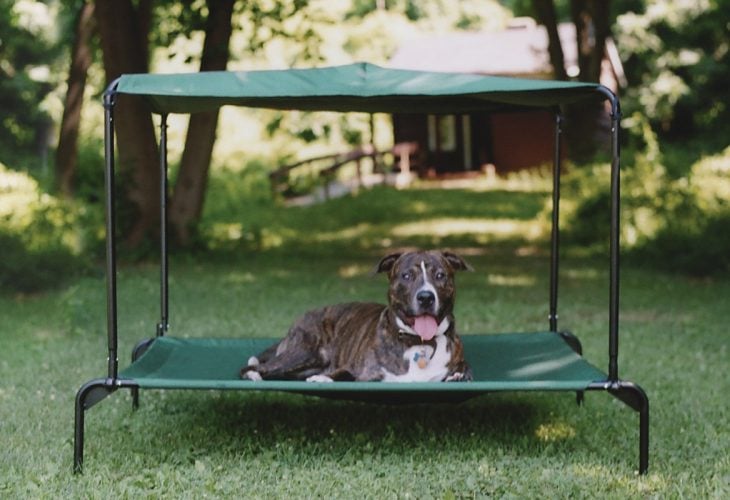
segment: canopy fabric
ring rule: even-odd
[[[435,383],[344,382],[328,383],[312,383],[300,381],[252,381],[239,379],[239,370],[249,357],[257,354],[272,344],[276,339],[235,338],[229,339],[158,337],[140,358],[120,373],[120,378],[144,388],[169,389],[227,389],[294,392],[324,396],[358,399],[385,399],[390,395],[401,399],[410,397],[413,401],[444,398],[448,392],[462,399],[493,391],[584,390],[593,382],[606,380],[606,375],[573,351],[559,334],[551,332],[481,335],[463,335],[464,351],[475,376],[473,382]]]
[[[426,72],[385,68],[367,63],[357,63],[349,65],[309,69],[203,72],[179,74],[138,74],[122,75],[112,90],[120,94],[140,95],[148,101],[153,111],[159,113],[190,113],[216,109],[224,105],[291,110],[325,111],[449,113],[536,107],[552,107],[592,99],[605,99],[607,90],[599,84],[499,77],[470,74]]]

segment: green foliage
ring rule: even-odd
[[[699,0],[683,2],[661,0],[652,2],[644,2],[644,8],[637,11],[625,13],[618,17],[615,32],[630,87],[624,104],[626,109],[642,110],[663,139],[684,140],[704,134],[727,135],[727,125],[730,114],[730,90],[726,84],[730,74],[730,48],[727,41],[727,20],[730,16],[730,3],[719,0]]]
[[[53,8],[46,3],[29,0],[0,0],[0,161],[16,163],[20,159],[26,160],[47,146],[51,123],[47,110],[40,104],[54,87],[50,65],[60,53],[53,39],[54,29]]]
[[[78,201],[87,203],[91,206],[99,206],[103,203],[104,189],[104,147],[103,138],[92,136],[82,136],[79,141],[78,148],[78,156],[75,174],[75,188],[74,193],[75,197]]]
[[[590,248],[594,246],[602,251],[607,248],[610,224],[610,165],[603,163],[571,166],[565,178],[564,201],[561,205],[561,222],[564,228],[565,241],[575,245]],[[621,236],[622,250],[630,249],[652,238],[669,210],[667,203],[670,192],[666,190],[667,180],[663,167],[642,153],[637,153],[623,162],[621,178]]]
[[[269,44],[286,44],[290,52],[286,57],[288,66],[305,61],[322,61],[321,49],[323,42],[320,28],[330,22],[327,10],[315,8],[310,0],[283,1],[256,0],[235,3],[232,21],[233,29],[241,34],[242,43],[233,42],[236,47],[231,51],[231,61],[240,61],[261,55]],[[155,24],[150,33],[151,45],[162,48],[169,60],[176,59],[186,64],[200,61],[201,44],[196,42],[185,46],[179,43],[181,39],[197,40],[197,35],[204,31],[208,12],[207,1],[167,1],[156,3],[154,12]]]
[[[633,134],[642,136],[642,149],[624,155],[621,179],[621,227],[622,249],[633,253],[635,257],[654,267],[699,275],[727,272],[730,268],[730,218],[730,147],[719,154],[703,158],[682,171],[676,168],[670,175],[664,166],[667,162],[647,121],[637,114],[627,121],[630,126],[642,130]],[[606,248],[609,223],[609,165],[575,166],[566,179],[564,214],[566,241],[578,246]]]
[[[711,276],[719,274],[726,274],[730,269],[730,237],[728,230],[730,226],[730,212],[713,216],[703,216],[689,221],[681,215],[679,220],[670,220],[654,239],[637,252],[637,258],[653,263],[657,268],[669,271],[680,271],[697,276]]]
[[[37,292],[61,284],[83,269],[83,260],[78,256],[84,248],[86,234],[79,233],[79,223],[83,217],[83,212],[42,192],[36,182],[27,175],[10,171],[0,164],[0,256],[0,289],[25,293]]]
[[[68,248],[59,243],[52,244],[36,248],[29,244],[24,237],[15,233],[6,232],[5,228],[0,227],[0,250],[2,254],[0,261],[0,290],[24,293],[34,293],[59,286],[81,271],[83,266],[81,261],[70,252]]]
[[[688,177],[673,182],[671,191],[676,201],[667,213],[662,225],[655,238],[642,245],[638,253],[640,257],[646,258],[661,268],[679,270],[697,275],[706,276],[730,271],[730,186],[730,146],[723,153],[705,158],[694,164]]]

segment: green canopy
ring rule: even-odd
[[[116,84],[116,93],[143,96],[156,113],[189,113],[216,109],[224,105],[231,105],[264,108],[326,111],[393,112],[464,112],[536,107],[552,107],[590,99],[605,99],[608,91],[602,86],[590,83],[509,78],[468,74],[425,72],[385,68],[366,63],[322,68],[226,72],[203,72],[183,74],[149,74],[123,75]]]

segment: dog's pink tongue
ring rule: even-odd
[[[430,341],[436,334],[438,329],[438,325],[435,318],[429,315],[422,315],[414,318],[414,325],[413,327],[416,333],[420,336],[423,341]]]

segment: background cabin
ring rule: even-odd
[[[526,112],[431,115],[413,113],[393,115],[394,143],[414,142],[418,144],[418,156],[415,162],[421,175],[443,175],[481,171],[492,167],[499,175],[552,162],[554,120],[552,112],[536,110]],[[403,44],[389,62],[389,67],[415,70],[471,73],[489,75],[550,79],[553,74],[548,52],[548,36],[545,28],[531,20],[521,19],[504,31],[485,33],[455,33],[413,40]],[[608,38],[600,82],[615,92],[625,80],[621,63],[614,42]],[[562,23],[559,28],[567,72],[571,76],[578,75],[577,48],[575,37],[575,26],[571,23]],[[610,126],[604,133],[610,134]]]

